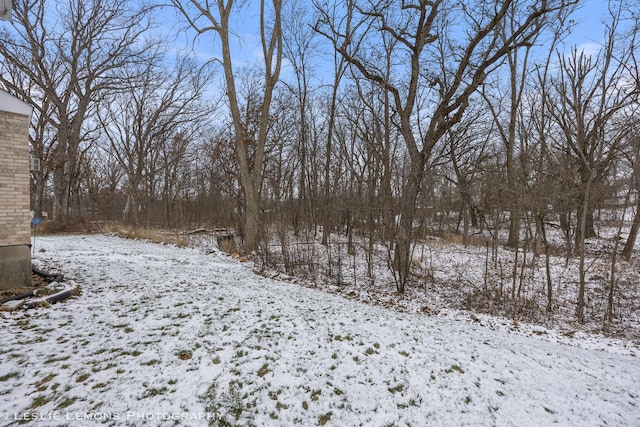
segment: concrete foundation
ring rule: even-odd
[[[20,245],[18,246],[8,246],[0,247],[0,289],[13,289],[31,287],[31,254],[28,245]]]

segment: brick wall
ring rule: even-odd
[[[30,244],[30,202],[28,133],[31,118],[24,115],[0,111],[0,246],[25,245]]]

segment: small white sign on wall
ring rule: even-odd
[[[30,155],[29,163],[29,167],[30,171],[40,171],[40,159],[34,156],[35,155]]]

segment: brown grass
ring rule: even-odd
[[[120,237],[131,239],[138,239],[151,241],[156,243],[173,244],[179,247],[185,247],[189,245],[188,238],[183,235],[176,232],[167,231],[156,229],[152,229],[114,224],[103,224],[101,231],[104,233],[112,233]]]
[[[43,222],[36,228],[32,226],[31,230],[33,234],[35,231],[39,235],[73,233],[92,234],[101,232],[99,223],[88,221],[82,217],[77,219],[71,219],[65,223],[61,223],[48,220]]]

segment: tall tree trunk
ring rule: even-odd
[[[630,260],[635,244],[640,226],[640,196],[637,196],[636,206],[636,210],[632,224],[630,229],[629,234],[621,254],[622,258],[626,260],[626,261]]]
[[[508,187],[507,192],[510,196],[508,201],[510,217],[509,222],[509,231],[507,245],[512,248],[518,248],[520,237],[520,215],[519,190],[513,163],[514,163],[513,156],[508,153],[507,156],[507,185]]]
[[[591,238],[597,236],[594,224],[594,210],[591,201],[591,197],[585,191],[581,196],[579,206],[577,210],[577,221],[578,227],[576,228],[575,239],[575,245],[578,246],[579,240]],[[590,187],[592,186],[592,181],[585,185],[585,189],[587,185]],[[581,226],[583,218],[584,215],[584,228]]]
[[[126,200],[122,215],[122,220],[123,224],[127,224],[129,221],[132,203],[132,198],[131,193],[127,194]]]
[[[54,151],[53,184],[53,221],[60,224],[65,224],[67,221],[67,217],[69,189],[68,175],[67,144],[67,140],[66,135],[62,134],[59,142]]]
[[[410,275],[411,261],[411,245],[412,245],[414,218],[418,195],[419,195],[423,176],[424,161],[420,158],[412,161],[409,175],[406,183],[401,201],[400,212],[400,220],[395,235],[394,267],[397,274],[396,285],[398,292],[404,293]]]
[[[259,201],[259,195],[256,187],[251,184],[250,188],[245,188],[245,202],[244,233],[244,247],[246,251],[257,250],[261,237],[260,231],[261,227],[261,223]]]
[[[469,184],[466,179],[466,178],[460,175],[458,178],[458,186],[461,202],[460,212],[463,220],[463,243],[466,247],[468,243],[469,231],[470,225],[477,226],[477,220],[472,210],[472,205],[473,201],[471,195]]]
[[[323,232],[321,242],[322,246],[327,246],[331,227],[331,217],[332,213],[331,208],[331,166],[333,137],[339,85],[345,70],[344,61],[336,55],[335,60],[335,72],[334,81],[332,87],[331,100],[329,108],[329,118],[327,128],[326,157],[324,167],[324,199],[322,211],[322,220]]]
[[[244,239],[244,249],[248,252],[258,249],[260,224],[259,190],[262,177],[262,171],[264,160],[264,151],[267,138],[269,112],[274,88],[279,76],[282,54],[281,20],[280,22],[281,0],[273,0],[275,19],[270,40],[266,38],[265,5],[263,0],[260,4],[260,24],[265,65],[265,82],[264,95],[260,111],[259,133],[256,141],[247,141],[244,132],[231,57],[229,18],[233,1],[229,1],[225,8],[224,2],[219,2],[220,24],[214,21],[216,25],[216,31],[221,38],[223,57],[222,61],[235,134],[236,152],[239,161],[240,179],[245,194]],[[248,146],[250,142],[255,143],[256,150],[252,165],[250,164]]]
[[[34,204],[33,208],[35,217],[38,218],[42,218],[43,210],[43,196],[44,192],[45,180],[43,174],[39,172],[36,172],[34,180],[35,181],[33,199],[34,197]]]
[[[321,242],[322,246],[327,246],[328,243],[331,225],[330,221],[331,213],[331,203],[330,176],[331,164],[332,136],[335,119],[335,111],[337,95],[337,86],[334,86],[332,93],[332,99],[330,108],[327,135],[326,152],[326,156],[324,168],[324,198],[322,210],[322,214],[323,218],[322,222],[323,230]]]
[[[588,208],[588,202],[590,198],[591,189],[594,178],[593,173],[587,181],[584,188],[583,197],[584,199],[579,212],[579,225],[575,234],[581,238],[576,240],[576,246],[579,256],[579,285],[576,314],[579,322],[584,323],[585,319],[585,296],[586,280],[585,259],[586,255],[585,246],[585,239],[587,226]]]

